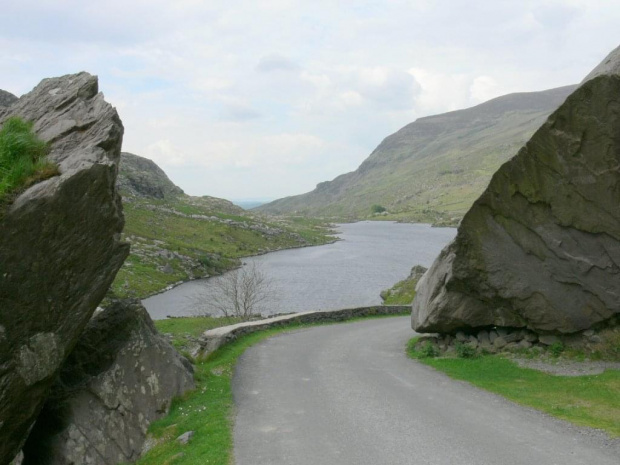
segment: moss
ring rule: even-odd
[[[56,166],[45,159],[48,152],[48,145],[36,136],[32,129],[33,124],[15,116],[5,121],[0,132],[0,203],[9,203],[16,194],[31,185],[58,174],[58,170]]]

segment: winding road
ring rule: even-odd
[[[479,465],[620,465],[620,445],[599,432],[578,428],[530,409],[518,406],[495,395],[450,378],[406,357],[403,347],[412,334],[407,316],[318,327],[282,334],[266,340],[247,350],[238,363],[233,383],[237,411],[234,432],[234,449],[236,465]]]

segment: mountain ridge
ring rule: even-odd
[[[331,216],[357,219],[369,217],[372,205],[380,205],[388,210],[387,219],[419,220],[441,223],[458,221],[484,188],[497,168],[515,154],[534,132],[577,86],[572,85],[536,92],[522,92],[501,96],[470,108],[420,118],[385,138],[355,171],[343,174],[330,181],[320,182],[312,192],[276,200],[254,210],[277,214],[296,213],[309,216]]]

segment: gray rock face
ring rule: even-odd
[[[134,461],[141,451],[149,424],[168,412],[172,398],[194,387],[192,365],[173,348],[157,331],[144,307],[137,301],[117,302],[90,321],[74,350],[63,367],[59,378],[24,448],[25,458],[24,464],[50,465],[89,464],[113,465]]]
[[[0,107],[7,107],[14,103],[14,102],[18,100],[16,96],[9,92],[0,89]]]
[[[0,463],[8,463],[18,452],[43,404],[64,360],[71,351],[83,329],[106,292],[128,253],[128,245],[119,242],[124,223],[121,204],[115,185],[123,128],[117,113],[98,91],[97,78],[86,73],[42,80],[35,89],[7,108],[0,108],[0,125],[9,117],[15,115],[34,122],[35,132],[50,144],[50,159],[58,164],[61,175],[32,186],[15,199],[0,220],[0,439]]]
[[[120,169],[117,184],[123,195],[161,199],[168,199],[184,195],[183,190],[174,184],[160,167],[151,160],[126,152],[122,152],[121,156]]]
[[[424,332],[450,332],[460,329],[493,326],[524,327],[543,332],[573,333],[609,319],[620,312],[620,74],[620,54],[616,49],[611,58],[593,72],[594,77],[578,88],[535,134],[513,159],[504,164],[493,177],[490,185],[465,216],[454,241],[446,247],[418,285],[412,313],[412,328]]]

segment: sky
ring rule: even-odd
[[[434,0],[305,0],[108,0],[104,2],[88,0],[1,0],[4,21],[0,33],[0,88],[18,95],[28,92],[43,78],[84,71],[99,75],[99,88],[119,112],[125,128],[123,150],[153,159],[187,194],[215,196],[230,199],[273,199],[311,191],[316,184],[357,168],[382,139],[420,117],[468,107],[510,92],[536,91],[577,83],[620,42],[620,1],[616,0]]]

